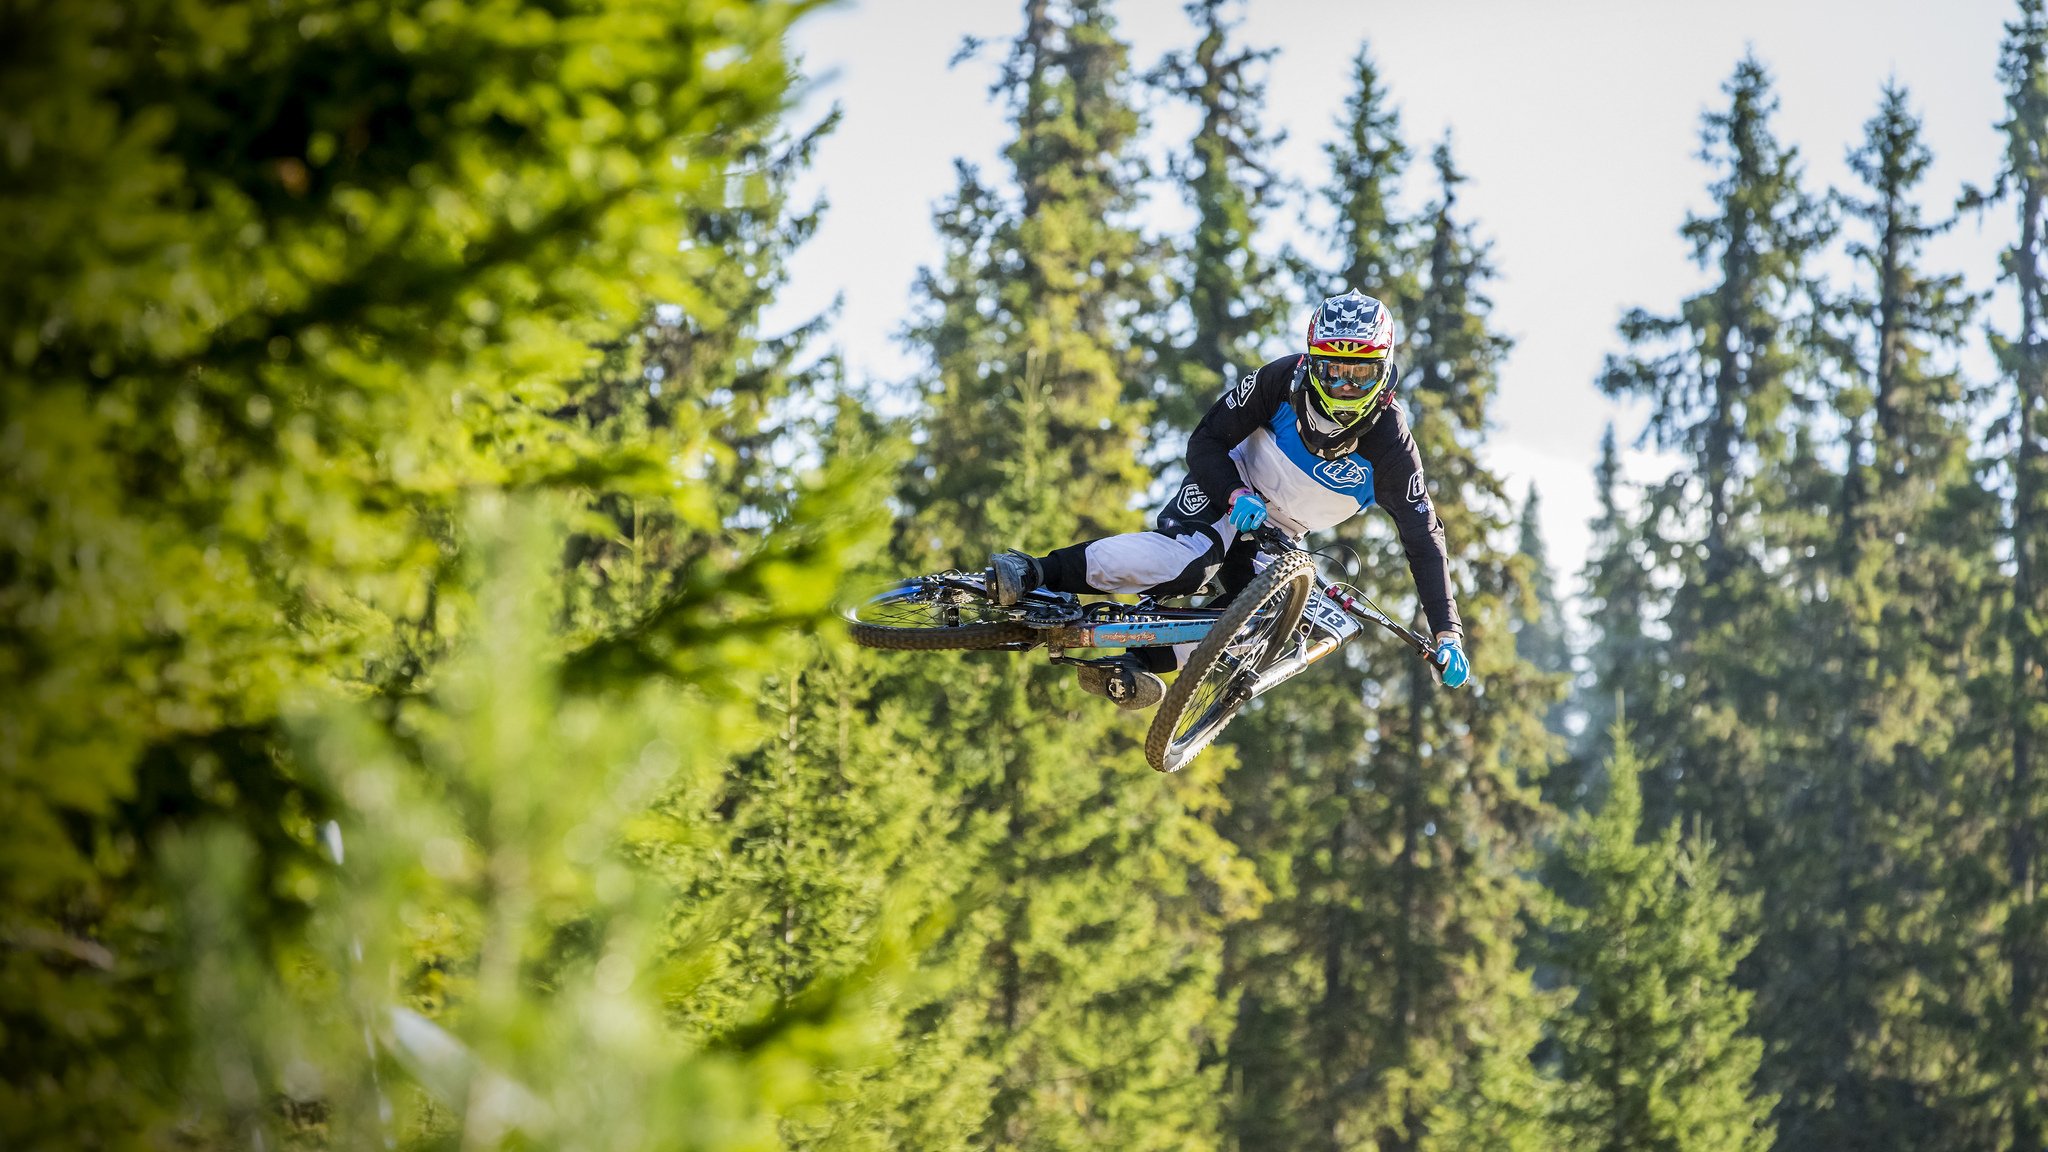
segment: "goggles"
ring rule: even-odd
[[[1311,364],[1314,374],[1328,395],[1336,399],[1359,399],[1373,394],[1387,375],[1390,361],[1384,357],[1370,360],[1364,359],[1311,356]]]

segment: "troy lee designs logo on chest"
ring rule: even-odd
[[[1359,486],[1368,480],[1369,472],[1359,461],[1348,457],[1322,462],[1315,467],[1314,472],[1319,480],[1334,488],[1350,488]]]

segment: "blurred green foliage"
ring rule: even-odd
[[[615,834],[683,853],[690,821],[652,826],[630,798],[681,772],[671,804],[701,811],[727,757],[757,739],[749,688],[829,602],[873,516],[850,511],[851,470],[754,497],[773,534],[728,527],[735,410],[760,427],[788,386],[739,369],[764,362],[745,338],[770,278],[731,282],[734,251],[784,223],[768,143],[789,82],[779,38],[798,5],[633,3],[46,3],[9,8],[10,65],[0,79],[0,313],[6,425],[0,441],[5,703],[1,703],[0,980],[0,1123],[13,1145],[115,1145],[176,1132],[235,1143],[304,1115],[271,1107],[276,1084],[312,1076],[348,1143],[381,1141],[372,1100],[405,1095],[393,1072],[371,1093],[346,1055],[394,1026],[376,1008],[396,978],[419,1009],[449,1015],[480,1069],[545,1097],[578,1015],[612,954],[651,974],[668,937],[618,918],[640,898],[597,863]],[[647,1124],[691,1049],[669,1045],[667,1064],[584,1084],[584,1101],[547,1100],[531,1131],[619,1148],[596,1119]],[[565,545],[625,504],[672,526],[666,583],[591,604],[586,589],[618,582]],[[750,1147],[772,1139],[750,1101],[705,1080],[695,1094],[730,1111],[701,1129],[649,1127],[643,1141]],[[653,345],[683,331],[712,349],[670,370],[660,419],[620,424]],[[616,1011],[623,1033],[578,1041],[645,1055],[663,1017]],[[490,1121],[444,1091],[421,1134]],[[478,517],[532,520],[519,547],[491,545]],[[357,846],[356,865],[332,869],[319,829],[332,826]],[[762,1081],[805,1081],[803,1041]],[[525,565],[514,593],[490,583],[506,556]],[[347,917],[367,959],[336,963]],[[403,891],[403,927],[373,915]],[[556,998],[524,995],[543,968]],[[755,399],[710,404],[719,388]]]
[[[464,523],[478,573],[474,641],[445,665],[436,690],[408,710],[413,720],[394,736],[345,703],[294,718],[296,758],[340,803],[319,839],[334,862],[301,935],[267,959],[239,936],[250,858],[245,836],[217,825],[175,837],[169,867],[178,884],[193,1047],[184,1134],[252,1147],[265,1127],[302,1139],[316,1122],[325,1147],[380,1147],[392,1133],[413,1145],[711,1149],[778,1148],[781,1115],[825,1096],[824,1072],[873,1057],[885,1039],[862,1004],[886,989],[871,976],[892,966],[905,941],[885,936],[845,966],[845,977],[748,1004],[739,1026],[712,1037],[691,1035],[666,1006],[695,997],[714,971],[732,915],[713,901],[676,913],[676,894],[721,873],[716,810],[733,754],[759,738],[749,704],[685,678],[626,680],[596,692],[564,694],[550,619],[559,609],[559,524],[518,503],[486,499]]]

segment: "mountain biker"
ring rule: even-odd
[[[1276,359],[1244,377],[1213,405],[1189,437],[1188,473],[1152,529],[1077,543],[1038,557],[1014,550],[992,556],[987,577],[992,600],[1012,605],[1028,590],[1041,587],[1064,593],[1145,593],[1161,598],[1191,594],[1222,569],[1226,595],[1250,580],[1257,547],[1248,535],[1268,523],[1293,540],[1342,522],[1377,501],[1395,520],[1435,643],[1433,660],[1446,687],[1458,688],[1470,674],[1448,573],[1443,528],[1428,498],[1420,455],[1394,392],[1400,369],[1391,356],[1396,324],[1383,303],[1354,290],[1324,299],[1309,317],[1307,352]],[[1081,687],[1133,710],[1157,704],[1165,689],[1158,673],[1174,668],[1172,649],[1145,649],[1079,665]]]

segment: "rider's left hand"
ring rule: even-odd
[[[1267,507],[1262,498],[1249,488],[1241,488],[1233,491],[1227,519],[1239,533],[1255,531],[1266,521]]]
[[[1454,689],[1464,684],[1469,676],[1469,664],[1458,633],[1446,631],[1436,635],[1436,648],[1432,660],[1439,670],[1441,681],[1445,687]]]

